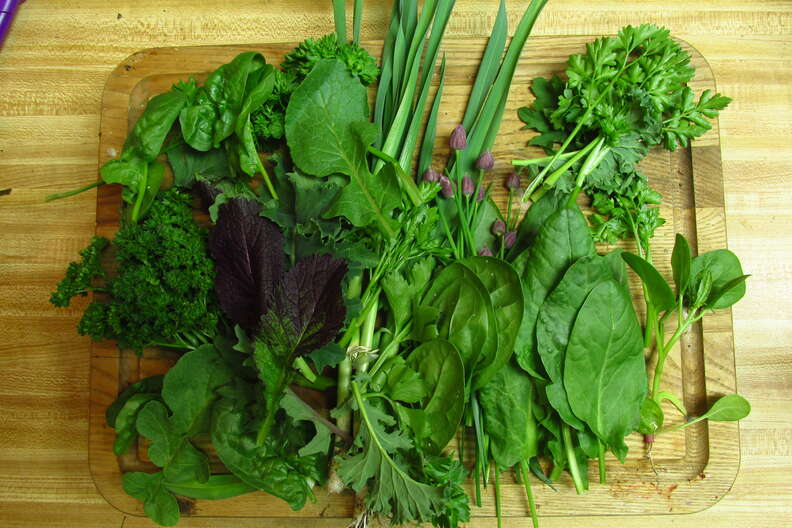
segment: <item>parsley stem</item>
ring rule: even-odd
[[[518,160],[512,160],[512,165],[517,166],[528,166],[536,164],[541,164],[549,162],[553,160],[555,156],[547,156],[543,157]],[[566,152],[558,156],[557,160],[566,159],[570,157],[575,155],[578,151],[572,151]]]

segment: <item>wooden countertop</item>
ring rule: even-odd
[[[95,218],[95,192],[47,204],[42,202],[45,195],[81,186],[96,180],[100,98],[107,77],[118,62],[142,47],[291,41],[332,31],[330,0],[239,0],[227,6],[184,0],[117,2],[114,8],[105,0],[37,0],[24,3],[0,55],[0,192],[0,228],[0,525],[7,527],[153,527],[146,519],[127,517],[108,505],[95,489],[87,465],[88,346],[74,331],[82,305],[61,311],[48,305],[49,293],[65,268],[92,235]],[[786,202],[792,198],[792,4],[782,0],[551,0],[535,27],[534,35],[594,35],[615,33],[622,25],[649,22],[669,27],[674,35],[688,41],[708,59],[721,91],[735,99],[720,119],[729,244],[751,276],[747,297],[733,309],[738,388],[753,404],[753,414],[741,423],[741,470],[730,494],[709,510],[688,516],[543,518],[542,528],[569,527],[779,527],[792,525],[792,270],[792,212]],[[495,14],[495,0],[458,0],[448,34],[486,36]],[[382,36],[389,8],[386,1],[368,1],[363,38]],[[203,520],[182,521],[186,527],[235,526],[277,527],[281,522]],[[527,1],[510,0],[511,26]],[[507,522],[507,527],[529,526],[529,522]],[[494,521],[475,526],[494,526]]]

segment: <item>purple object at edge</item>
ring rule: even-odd
[[[14,17],[19,6],[24,0],[0,0],[0,47],[1,47],[8,33]]]

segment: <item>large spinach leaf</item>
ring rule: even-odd
[[[478,396],[484,416],[484,428],[490,442],[490,452],[499,468],[509,468],[538,454],[538,433],[536,420],[534,414],[534,382],[529,376],[512,362],[507,362],[486,385],[479,390]]]
[[[642,334],[631,301],[626,291],[612,279],[600,284],[591,291],[580,310],[574,324],[567,349],[563,373],[564,383],[572,411],[590,427],[592,431],[622,459],[625,453],[621,448],[624,443],[624,437],[638,428],[641,405],[647,393],[646,369],[644,363]]]
[[[571,412],[563,382],[563,371],[566,350],[574,323],[580,309],[588,295],[598,284],[614,277],[613,270],[606,258],[594,255],[580,258],[567,270],[562,279],[541,306],[538,316],[536,330],[537,350],[550,382],[546,388],[546,392],[549,402],[565,422],[579,430],[583,429],[585,425]]]
[[[594,254],[594,246],[586,220],[578,208],[565,207],[550,215],[539,231],[533,245],[518,256],[514,263],[515,268],[522,271],[521,277],[524,296],[524,313],[515,344],[515,355],[520,366],[534,376],[541,377],[539,360],[535,343],[535,330],[538,313],[545,299],[561,279],[571,264],[581,257]]]
[[[416,437],[425,441],[428,452],[438,454],[455,435],[463,414],[464,406],[464,392],[465,372],[461,357],[455,346],[448,341],[440,340],[432,340],[421,345],[414,350],[407,359],[407,363],[421,375],[429,392],[422,402],[421,409],[414,413],[420,413],[419,419],[411,421]]]
[[[487,290],[489,294],[497,324],[498,340],[497,352],[488,363],[483,361],[478,364],[478,372],[474,381],[474,388],[482,387],[508,362],[512,355],[517,334],[522,320],[524,309],[524,304],[520,280],[519,276],[509,264],[502,260],[490,257],[470,257],[461,263],[473,271]]]
[[[423,341],[439,338],[451,342],[457,349],[464,364],[467,389],[479,370],[479,365],[490,364],[498,349],[497,322],[488,291],[474,273],[468,268],[460,263],[453,263],[445,268],[432,280],[431,285],[425,294],[414,321],[414,328]]]

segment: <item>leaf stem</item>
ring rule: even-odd
[[[572,441],[570,428],[567,424],[562,422],[562,437],[568,463],[569,470],[573,480],[577,494],[582,494],[585,489],[580,475],[580,471],[577,460]]]
[[[599,481],[602,485],[606,483],[606,475],[605,456],[604,447],[602,442],[598,437],[597,441],[598,447],[598,459]]]
[[[64,192],[51,194],[45,197],[45,202],[48,202],[76,195],[96,187],[103,185],[105,182],[101,180],[98,180],[94,182],[79,188]]]
[[[524,488],[529,507],[533,528],[538,528],[539,524],[537,512],[534,498],[530,482],[526,461],[522,460],[519,465]]]
[[[496,463],[495,468],[495,502],[497,521],[498,528],[502,528],[502,500],[500,486],[500,473],[499,469]]]
[[[512,165],[521,167],[528,166],[536,164],[540,164],[552,161],[554,158],[554,156],[544,156],[546,157],[533,158],[521,160],[512,160]],[[569,152],[565,152],[557,157],[558,160],[566,159],[576,154],[580,151],[571,151]]]

